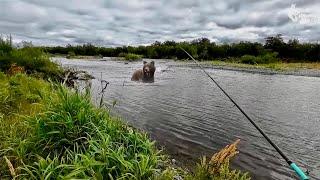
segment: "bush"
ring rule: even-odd
[[[274,63],[279,61],[277,58],[278,53],[274,52],[270,53],[267,53],[258,57],[260,57],[260,59],[259,63],[261,64],[265,64]]]
[[[12,64],[23,67],[27,74],[36,74],[40,75],[45,78],[50,78],[56,80],[60,79],[63,73],[63,70],[56,63],[52,62],[47,54],[43,52],[41,48],[34,47],[30,46],[25,47],[20,49],[12,48],[10,44],[6,43],[6,41],[0,38],[0,70],[5,72],[8,71]]]
[[[13,48],[12,48],[11,44],[11,40],[9,39],[10,38],[6,39],[0,37],[0,56],[4,56],[11,52]]]
[[[128,54],[126,53],[122,52],[118,54],[118,57],[124,57]]]
[[[133,60],[134,61],[143,59],[142,58],[142,56],[140,55],[129,53],[125,55],[125,59],[128,60]]]
[[[74,51],[69,51],[67,56],[65,57],[68,59],[74,58],[76,55]]]
[[[249,55],[245,55],[240,58],[240,63],[249,64],[265,64],[274,63],[280,61],[277,58],[277,53],[273,52],[271,53],[267,53],[256,57],[256,56]]]
[[[240,58],[240,62],[246,64],[257,64],[257,57],[250,55],[244,55]]]

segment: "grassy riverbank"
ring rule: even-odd
[[[200,61],[200,62],[205,65],[211,65],[220,67],[233,68],[240,69],[238,70],[245,69],[250,70],[255,69],[263,71],[264,70],[282,71],[284,72],[289,71],[294,72],[292,71],[309,70],[320,71],[320,62],[305,62],[301,61],[293,62],[286,62],[285,60],[277,59],[273,60],[269,62],[259,63],[254,62],[256,61],[252,61],[251,62],[250,57],[246,56],[245,56],[243,61],[242,58],[218,59],[213,60],[209,61],[210,60]],[[141,55],[130,54],[126,54],[122,56],[124,57],[114,57],[114,59],[128,61],[138,61],[142,59]],[[75,59],[93,60],[102,59],[101,57],[95,56],[73,56],[70,58]],[[60,55],[51,55],[54,57],[64,57],[66,56]],[[184,59],[185,60],[177,60],[180,61],[188,61]],[[246,61],[246,59],[246,58],[250,60]],[[193,61],[189,60],[187,60],[191,62]]]
[[[230,169],[229,164],[232,157],[237,154],[236,146],[238,141],[215,154],[210,160],[202,158],[200,163],[191,171],[184,170],[170,163],[169,157],[156,148],[155,142],[150,139],[147,134],[128,125],[120,119],[110,115],[108,110],[95,107],[91,101],[89,90],[81,93],[75,89],[67,88],[61,81],[65,82],[63,69],[50,61],[47,55],[37,48],[27,47],[20,49],[12,48],[8,41],[0,40],[0,62],[1,66],[0,79],[0,179],[142,179],[156,179],[160,180],[177,179],[250,179],[246,173]]]
[[[227,61],[216,60],[212,61],[204,61],[199,63],[204,67],[216,69],[220,69],[234,71],[253,73],[262,74],[267,74],[272,75],[277,74],[286,75],[301,76],[316,77],[320,77],[320,63],[290,63],[278,62],[266,64],[245,64],[237,62],[231,61]],[[182,62],[175,65],[173,66],[184,67],[198,67],[192,60],[188,60],[183,62]]]
[[[101,59],[104,57],[100,56],[81,56],[77,55],[79,56],[74,55],[70,56],[72,55],[69,55],[65,56],[59,56],[62,57],[66,57],[68,59],[83,59],[92,60]]]
[[[269,69],[279,71],[286,71],[305,70],[319,70],[320,72],[320,64],[319,62],[315,62],[311,63],[312,62],[294,63],[288,63],[280,61],[272,63],[262,64],[247,64],[236,62],[231,62],[218,60],[214,60],[212,61],[206,61],[202,63],[207,64],[208,64],[212,65],[230,67],[241,68],[253,69],[251,68],[260,69]]]
[[[0,177],[18,176],[19,178],[36,179],[48,178],[53,179],[76,178],[95,178],[100,179],[109,177],[120,178],[145,179],[154,175],[158,167],[158,163],[162,161],[163,157],[155,147],[153,142],[148,138],[146,134],[139,132],[128,126],[118,119],[110,116],[108,112],[104,110],[96,108],[92,105],[88,94],[80,94],[74,90],[70,90],[60,85],[56,85],[21,74],[9,77],[3,74],[0,79],[1,83],[1,100],[2,104],[1,113],[1,127],[0,136],[1,142],[0,147],[1,151],[1,172]]]

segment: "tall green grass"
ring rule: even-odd
[[[0,92],[7,95],[1,96],[1,101],[5,101],[6,106],[13,112],[6,114],[2,112],[1,118],[0,129],[1,148],[0,153],[1,158],[0,177],[5,178],[10,178],[10,172],[4,157],[10,161],[15,169],[16,178],[37,179],[93,178],[104,179],[112,178],[137,179],[145,179],[152,176],[158,170],[158,164],[162,157],[152,141],[148,137],[145,133],[141,133],[125,124],[118,119],[110,116],[108,112],[104,110],[95,108],[91,103],[89,95],[69,90],[61,86],[47,84],[44,88],[40,86],[36,92],[31,85],[33,83],[44,83],[33,78],[20,74],[10,77],[1,74],[1,87]],[[32,108],[26,106],[40,106],[38,113],[34,113],[28,112],[22,113],[23,108],[27,108],[31,111]],[[11,91],[15,91],[17,89],[26,90],[11,95],[15,97],[8,98]],[[37,96],[38,101],[28,101],[28,96]],[[22,105],[26,102],[30,103],[27,105]],[[2,110],[7,107],[1,107]]]
[[[14,165],[16,165],[22,157],[26,156],[26,147],[29,143],[26,139],[30,134],[30,128],[25,120],[27,116],[32,116],[45,110],[45,102],[49,101],[55,97],[50,84],[46,81],[30,77],[23,74],[19,74],[12,76],[8,76],[1,72],[0,73],[0,162],[0,180],[6,174],[8,169],[6,163],[3,163],[4,155],[8,155],[9,159],[14,158]]]

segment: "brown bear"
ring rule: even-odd
[[[154,61],[152,61],[149,63],[148,63],[145,61],[143,61],[143,69],[137,70],[133,73],[131,80],[134,81],[150,82],[154,82],[154,74],[156,69],[154,63]]]

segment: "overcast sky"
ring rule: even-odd
[[[280,33],[285,35],[285,39],[290,38],[296,38],[302,41],[309,41],[314,42],[320,40],[320,0],[198,0],[79,0],[0,0],[0,34],[13,34],[15,42],[26,40],[38,45],[58,45],[90,43],[107,46],[136,45],[150,44],[156,41],[174,40],[178,41],[189,40],[202,37],[206,37],[213,41],[221,43],[243,41],[258,41],[263,42],[264,37]]]

